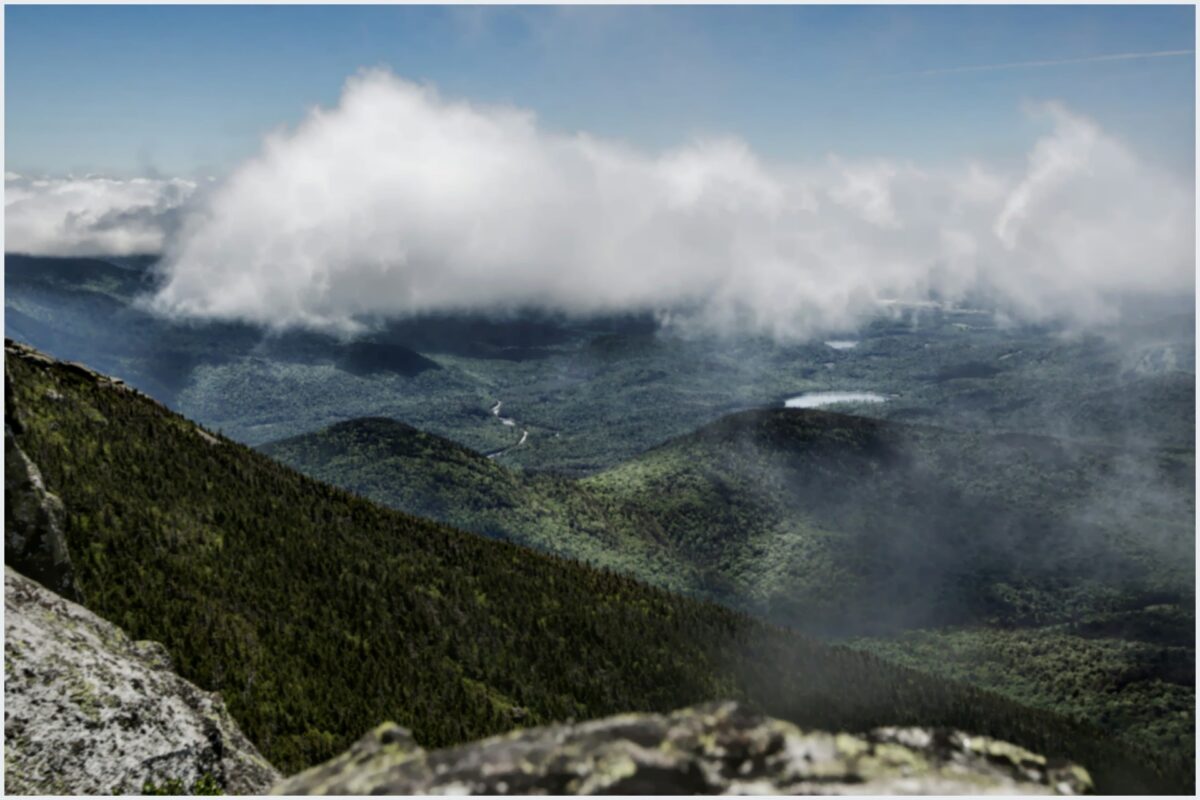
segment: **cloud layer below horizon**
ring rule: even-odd
[[[48,256],[122,256],[160,253],[168,235],[176,226],[183,206],[197,189],[197,183],[188,180],[137,178],[128,180],[94,176],[55,178],[32,178],[13,173],[5,173],[5,251]]]
[[[1031,110],[1049,124],[1018,169],[972,162],[958,167],[928,167],[892,160],[847,160],[832,156],[810,164],[766,163],[737,138],[704,140],[656,154],[586,135],[547,132],[524,110],[451,101],[384,71],[368,71],[349,79],[338,107],[314,110],[298,127],[268,136],[260,153],[202,194],[183,182],[109,183],[91,193],[76,182],[43,186],[6,181],[6,249],[61,254],[163,248],[162,287],[148,304],[163,314],[352,333],[380,318],[436,311],[494,311],[530,307],[577,313],[648,310],[712,329],[793,337],[852,327],[887,299],[985,297],[1019,319],[1063,318],[1081,324],[1110,318],[1113,297],[1124,292],[1194,292],[1194,205],[1191,183],[1154,169],[1092,122],[1051,103]]]

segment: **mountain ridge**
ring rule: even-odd
[[[617,570],[665,588],[705,598],[813,633],[846,638],[922,669],[952,669],[946,659],[916,659],[899,648],[910,628],[945,630],[944,643],[977,655],[999,646],[1009,673],[967,663],[952,666],[955,676],[987,675],[985,684],[1019,699],[1101,720],[1156,746],[1189,751],[1195,694],[1176,676],[1193,670],[1189,490],[1194,467],[1191,454],[1173,448],[1137,452],[1034,435],[979,433],[804,409],[757,409],[729,415],[599,474],[577,480],[511,469],[446,439],[385,419],[354,420],[260,448],[305,472],[386,504],[481,533]],[[974,626],[970,646],[963,648],[963,626]],[[911,653],[937,653],[922,642]],[[1080,635],[1095,630],[1118,631],[1105,636]]]
[[[20,421],[19,443],[64,503],[66,536],[85,605],[136,637],[162,641],[182,675],[208,691],[220,690],[243,731],[275,765],[289,772],[331,756],[384,717],[411,727],[425,746],[445,745],[523,724],[637,709],[669,710],[703,698],[734,697],[806,725],[852,729],[920,721],[954,725],[1095,766],[1098,787],[1190,786],[1187,771],[1156,754],[1129,755],[1129,746],[1106,741],[1098,729],[844,649],[829,647],[711,604],[680,598],[616,575],[380,508],[343,491],[314,482],[113,383],[47,359],[39,361],[10,346],[5,352],[14,401],[6,411]]]

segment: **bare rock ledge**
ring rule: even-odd
[[[864,735],[805,732],[788,723],[752,713],[732,702],[686,708],[668,715],[629,714],[583,723],[530,729],[431,753],[418,746],[406,730],[393,724],[382,724],[337,758],[278,783],[272,791],[279,794],[831,794],[1082,794],[1093,789],[1087,772],[1077,765],[1053,762],[1008,743],[951,730],[916,728],[881,728]]]
[[[5,777],[7,794],[88,794],[139,793],[147,779],[160,786],[173,779],[188,788],[207,775],[226,792],[254,794],[266,791],[280,776],[238,729],[218,695],[203,691],[174,673],[164,647],[156,642],[134,642],[117,627],[6,566],[5,573]]]

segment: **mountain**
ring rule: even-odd
[[[1194,457],[1189,450],[1128,450],[1030,435],[984,433],[906,424],[806,409],[770,409],[733,414],[582,482],[584,486],[621,505],[652,510],[668,541],[694,561],[716,568],[733,583],[734,596],[752,598],[767,615],[792,623],[814,616],[833,630],[876,630],[986,620],[1018,625],[1070,620],[1082,609],[1167,602],[1189,604],[1193,583]]]
[[[350,376],[393,375],[410,378],[441,366],[399,342],[360,340],[344,342],[334,337],[307,333],[269,336],[251,326],[227,323],[182,325],[153,315],[139,305],[138,299],[152,291],[156,279],[152,264],[138,263],[128,267],[90,258],[47,258],[6,255],[6,329],[19,339],[34,342],[53,354],[94,364],[119,374],[124,380],[164,402],[174,402],[192,380],[196,371],[255,357],[286,364],[328,365]]]
[[[5,254],[5,285],[6,335],[30,342],[56,357],[84,362],[115,375],[164,402],[173,402],[188,383],[194,370],[202,365],[226,363],[235,355],[253,347],[262,335],[248,326],[222,323],[202,326],[175,325],[153,315],[136,304],[136,298],[152,289],[155,278],[149,265],[119,266],[108,261],[86,258],[50,258]]]
[[[706,335],[681,330],[647,316],[582,317],[519,311],[493,315],[424,315],[396,320],[377,320],[354,342],[312,332],[269,331],[234,322],[183,320],[151,315],[138,300],[152,294],[159,278],[154,263],[6,255],[6,334],[66,360],[80,361],[119,377],[203,425],[256,446],[360,417],[390,417],[488,454],[505,448],[503,464],[582,477],[612,468],[673,437],[683,436],[733,411],[770,406],[809,392],[873,392],[885,401],[841,408],[866,416],[1001,433],[1034,433],[1072,440],[1192,448],[1195,437],[1195,317],[1186,297],[1123,307],[1121,322],[1084,333],[1052,325],[1015,325],[986,308],[886,305],[860,329],[842,332],[828,342]],[[514,426],[506,426],[490,410],[499,401]]]
[[[800,409],[772,409],[736,413],[581,481],[513,470],[449,441],[386,419],[360,419],[264,446],[263,451],[302,471],[396,508],[619,571],[667,588],[711,599],[813,634],[845,638],[922,669],[937,670],[1058,711],[1084,716],[1151,746],[1187,753],[1194,738],[1194,622],[1193,455],[1188,450],[1120,448],[1037,436],[970,432]],[[925,630],[919,642],[904,632]]]
[[[514,470],[442,438],[384,418],[359,419],[260,447],[263,452],[314,476],[389,505],[489,535],[652,577],[669,566],[675,585],[734,602],[788,624],[818,630],[855,632],[983,620],[1017,625],[1069,621],[1087,609],[1125,609],[1155,603],[1185,604],[1191,592],[1194,458],[1189,451],[1168,449],[1134,451],[1035,436],[978,433],[899,423],[807,409],[772,409],[736,413],[597,475],[579,480]]]
[[[206,691],[220,691],[240,729],[275,766],[289,773],[330,758],[384,718],[406,726],[423,746],[440,747],[526,725],[630,711],[665,711],[705,700],[729,698],[806,727],[864,730],[881,725],[947,725],[1007,740],[1049,756],[1070,758],[1088,767],[1101,791],[1189,790],[1191,765],[1112,741],[1098,728],[887,663],[865,653],[829,646],[719,606],[679,597],[613,573],[460,531],[383,507],[309,479],[233,441],[205,430],[140,393],[81,366],[53,361],[12,343],[6,344],[7,422],[17,443],[61,502],[73,577],[86,607],[136,638],[162,641],[180,675]]]
[[[550,474],[534,474],[512,469],[459,444],[392,419],[379,417],[350,420],[319,431],[258,447],[264,453],[311,476],[398,509],[498,539],[506,540],[629,574],[674,590],[698,590],[702,584],[696,568],[664,542],[647,535],[657,529],[652,516],[609,501],[578,481]]]

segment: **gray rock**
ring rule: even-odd
[[[8,794],[51,794],[138,793],[147,779],[161,785],[174,778],[188,788],[208,774],[228,793],[261,793],[281,777],[238,729],[218,695],[201,690],[172,672],[169,657],[160,643],[131,641],[120,629],[7,567],[5,573],[5,775]]]
[[[402,727],[384,723],[333,760],[280,782],[271,790],[277,794],[886,794],[1078,794],[1092,791],[1087,771],[1067,763],[1054,763],[1011,744],[950,730],[913,728],[882,728],[862,736],[803,731],[788,723],[754,714],[731,702],[687,708],[669,715],[630,714],[584,723],[525,730],[437,752],[425,752]]]
[[[74,600],[80,599],[73,573],[63,527],[65,512],[60,498],[47,490],[39,469],[18,446],[7,421],[5,427],[5,562],[60,594]]]

